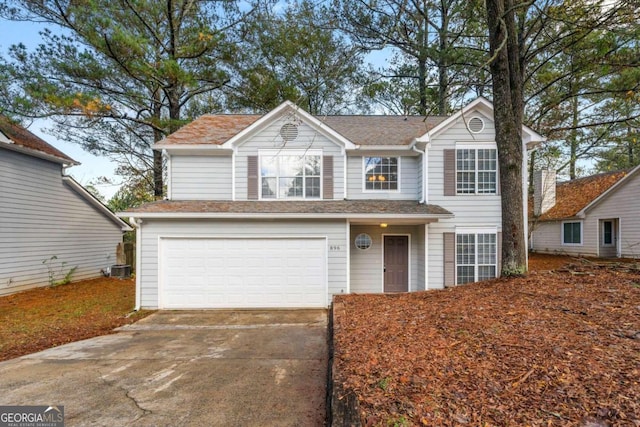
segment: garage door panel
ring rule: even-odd
[[[326,265],[327,253],[325,239],[303,238],[239,239],[219,238],[167,238],[161,240],[161,307],[166,308],[204,308],[327,307]]]

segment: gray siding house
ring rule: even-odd
[[[151,203],[121,214],[130,217],[137,230],[137,307],[173,309],[201,308],[328,307],[333,295],[351,293],[408,292],[439,288],[495,277],[500,269],[501,200],[492,105],[481,97],[451,117],[355,116],[332,116],[314,117],[288,101],[265,115],[205,115],[156,144],[155,149],[163,150],[168,160],[168,200]],[[524,127],[522,149],[543,139],[540,135]]]
[[[545,171],[536,171],[534,178],[534,197],[530,219],[530,248],[536,252],[564,254],[580,256],[640,258],[640,165],[634,169],[604,173],[556,184],[555,173]]]
[[[76,280],[98,277],[101,269],[115,263],[116,246],[122,239],[122,232],[131,228],[71,178],[64,174],[66,168],[78,163],[31,133],[0,116],[0,296],[31,288],[49,284],[49,270],[43,261],[47,260],[59,278],[72,268],[78,266],[71,279]]]

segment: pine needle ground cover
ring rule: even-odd
[[[121,280],[114,278],[101,278],[90,280],[85,280],[59,286],[38,288],[0,298],[0,361],[35,352],[67,343],[110,333],[117,327],[134,322],[148,315],[150,311],[132,312],[135,302],[135,282],[131,280]]]
[[[334,333],[336,381],[345,393],[356,393],[363,425],[384,426],[422,425],[437,426],[640,426],[640,272],[633,264],[601,264],[586,262],[548,271],[534,271],[528,277],[496,280],[438,291],[391,295],[347,295],[339,297],[335,305]]]

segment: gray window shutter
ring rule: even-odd
[[[323,188],[323,199],[334,199],[334,167],[333,156],[323,156],[323,168],[322,172]]]
[[[496,248],[497,252],[496,257],[497,255],[497,269],[496,276],[499,277],[501,276],[502,258],[502,232],[498,232],[496,237],[497,241],[497,246]]]
[[[454,286],[455,284],[455,239],[455,233],[443,233],[444,243],[444,252],[443,256],[444,260],[444,286],[447,287]]]
[[[443,149],[444,157],[444,196],[456,196],[456,149]]]
[[[247,156],[247,199],[251,200],[255,200],[259,199],[259,177],[258,156]]]

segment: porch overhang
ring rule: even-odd
[[[454,217],[452,213],[439,206],[420,203],[416,201],[362,200],[327,200],[305,201],[298,200],[286,201],[281,200],[267,201],[175,201],[166,200],[147,204],[119,214],[124,217],[170,219],[267,219],[271,220],[284,219],[346,219],[355,224],[423,224]]]

